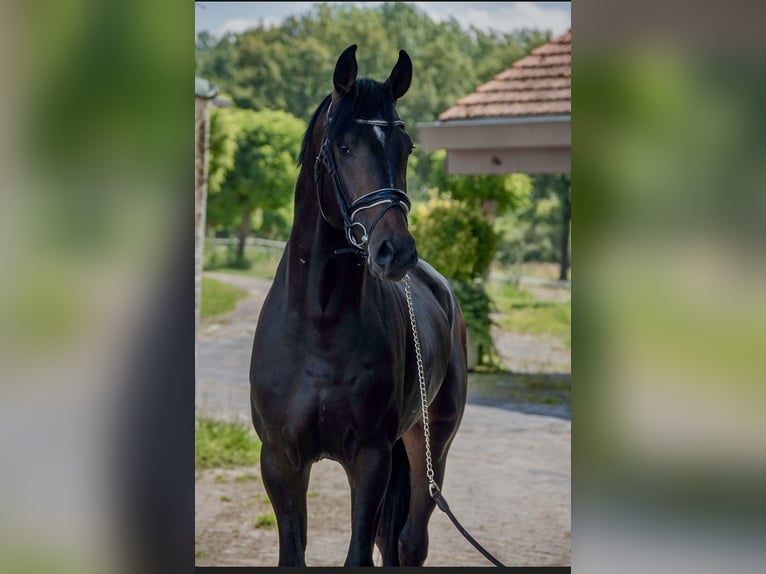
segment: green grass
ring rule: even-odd
[[[261,444],[253,430],[244,424],[219,422],[207,419],[198,419],[195,423],[195,469],[220,468],[231,468],[256,465],[259,460]]]
[[[496,373],[468,373],[469,393],[475,397],[486,400],[555,405],[571,405],[571,376],[537,374],[531,375],[500,372]]]
[[[497,307],[499,311],[504,312],[511,304],[533,302],[534,298],[533,295],[524,290],[520,289],[515,284],[498,281],[490,281],[487,285],[487,290]]]
[[[269,513],[265,513],[258,516],[255,523],[255,528],[272,528],[276,527],[277,523],[275,515],[272,511]]]
[[[234,482],[239,483],[254,481],[256,482],[259,481],[259,477],[257,475],[250,473],[245,473],[247,474],[240,475],[234,478]]]
[[[529,262],[520,264],[520,273],[525,276],[536,277],[553,281],[559,280],[560,266],[558,263],[535,263]],[[571,267],[566,275],[571,279]]]
[[[550,335],[560,339],[568,349],[571,345],[571,302],[557,302],[536,300],[533,295],[511,284],[498,282],[489,282],[487,289],[498,313],[497,322],[502,329],[513,332],[534,335]]]
[[[247,296],[247,291],[221,282],[211,278],[202,277],[200,317],[204,319],[210,317],[222,314],[233,310],[239,300]]]
[[[207,553],[203,551],[195,551],[195,558],[205,558],[207,557]]]

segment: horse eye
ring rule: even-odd
[[[350,149],[347,145],[343,144],[338,144],[338,149],[342,156],[343,155],[347,155],[350,153]]]
[[[415,147],[414,145],[410,145],[410,147],[408,149],[408,155],[411,155],[414,151]]]

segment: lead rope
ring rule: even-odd
[[[404,276],[404,285],[416,355],[417,372],[419,383],[425,443],[426,473],[429,483],[429,493],[439,508],[447,515],[458,530],[477,550],[496,566],[505,567],[502,563],[495,558],[474,539],[462,526],[451,511],[438,486],[435,481],[430,448],[430,435],[427,396],[422,356],[412,296],[409,272]]]

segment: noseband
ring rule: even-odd
[[[406,216],[409,212],[411,204],[404,190],[390,187],[378,189],[367,193],[350,203],[339,175],[335,158],[332,152],[327,134],[329,125],[332,120],[330,113],[332,103],[328,108],[326,125],[319,152],[316,157],[314,165],[314,177],[318,196],[320,211],[325,221],[330,222],[322,208],[320,188],[320,163],[324,165],[331,177],[343,220],[346,237],[350,245],[357,251],[365,255],[371,232],[384,214],[393,207],[400,207]],[[386,205],[371,223],[368,230],[363,223],[355,220],[355,216],[361,211],[382,205]],[[403,126],[404,122],[399,119],[391,121],[375,119],[366,119],[356,118],[354,123],[375,126]],[[361,234],[358,240],[353,233],[356,227]]]

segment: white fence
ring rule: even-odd
[[[246,245],[255,245],[274,248],[277,249],[284,249],[286,243],[282,241],[271,240],[255,237],[248,237],[246,240]],[[228,245],[238,243],[238,238],[210,238],[206,240],[216,245]]]

